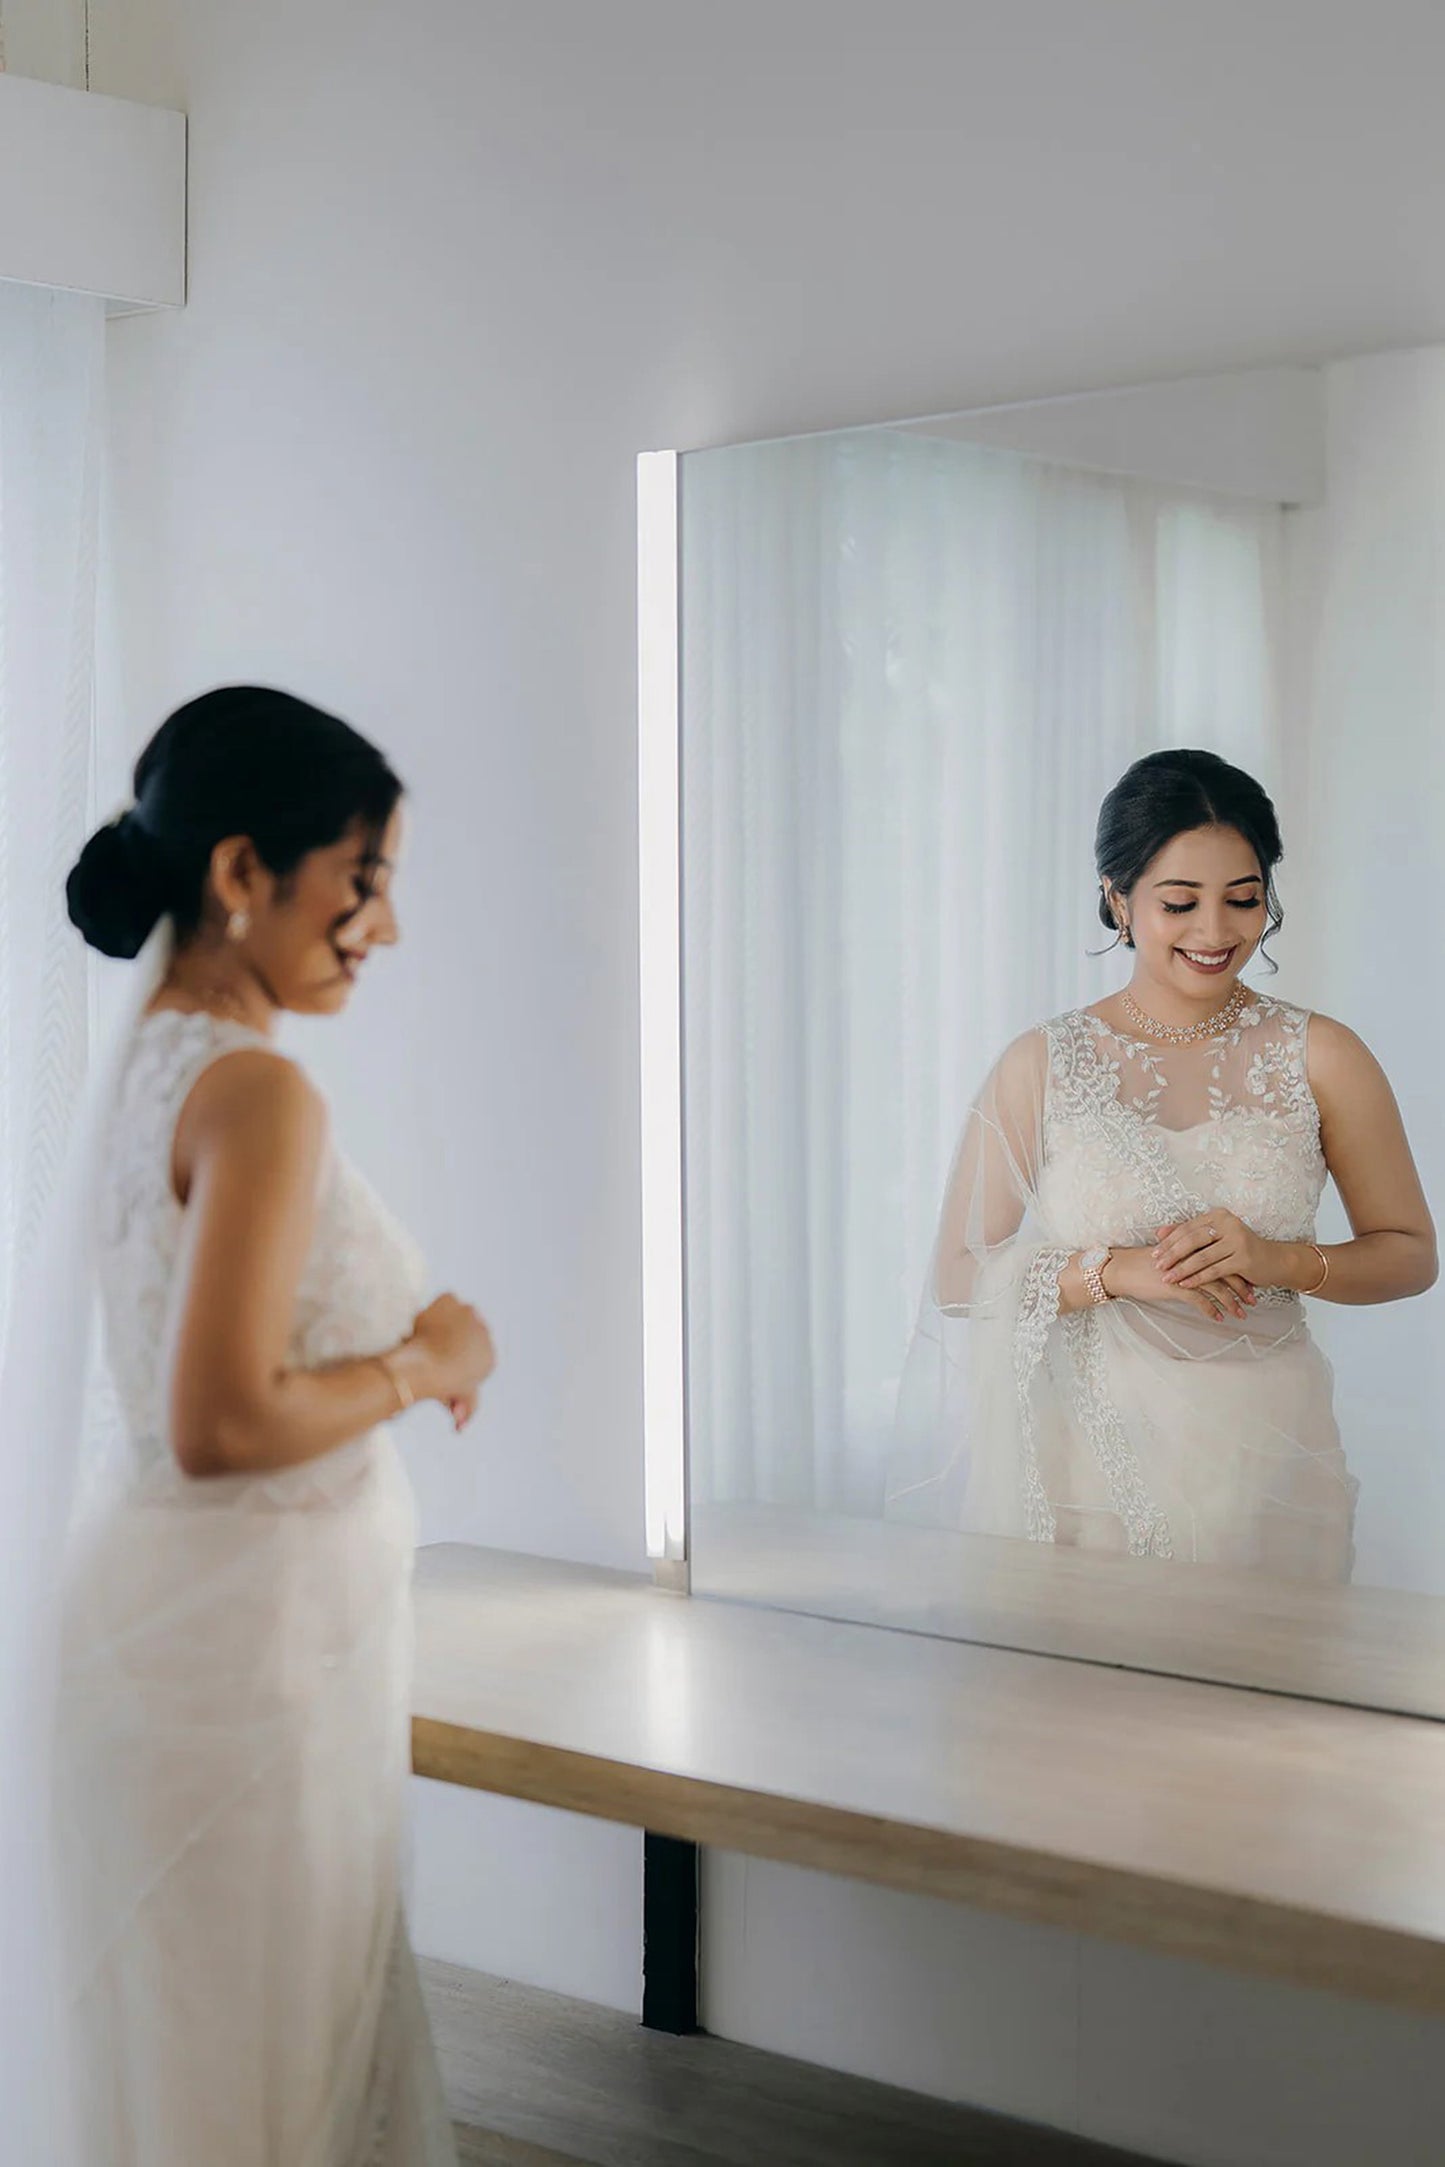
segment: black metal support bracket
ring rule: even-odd
[[[698,2032],[699,1908],[699,1852],[695,1843],[647,1832],[644,1836],[643,1926],[644,1930],[642,2024],[648,2029],[680,2036]]]

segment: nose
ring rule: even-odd
[[[392,947],[400,942],[401,932],[394,904],[388,894],[374,894],[367,902],[362,928],[367,948]]]
[[[1238,924],[1230,925],[1226,920],[1224,913],[1220,912],[1213,918],[1204,915],[1197,938],[1199,947],[1208,951],[1222,952],[1236,945],[1240,937]]]

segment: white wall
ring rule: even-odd
[[[1445,2100],[1445,2029],[1438,2021],[1293,1988],[906,1895],[740,1858],[713,1856],[704,1875],[704,2021],[725,2036],[1008,2114],[1038,2120],[1186,2167],[1439,2167]]]
[[[113,328],[114,476],[122,713],[135,731],[197,687],[240,672],[276,678],[338,705],[391,744],[416,787],[409,953],[318,1055],[357,1148],[428,1241],[439,1268],[492,1309],[505,1362],[486,1426],[462,1447],[430,1435],[415,1457],[428,1531],[620,1563],[639,1558],[641,1518],[634,920],[632,502],[635,452],[1445,335],[1445,261],[1436,104],[1445,19],[1422,5],[1078,0],[730,0],[414,0],[406,10],[313,0],[92,0],[92,79],[100,89],[186,104],[192,116],[192,301],[183,319]],[[713,1902],[713,2020],[790,2045],[796,1965],[812,1962],[808,2052],[856,2060],[861,2032],[848,2005],[829,2018],[825,1988],[872,1999],[866,2051],[879,2073],[988,2088],[975,2029],[1000,1966],[1011,1974],[1009,2078],[988,2096],[1019,2111],[1089,2119],[1058,2023],[1040,2018],[1056,1953],[1020,1928],[841,1895],[800,1875],[767,1879],[768,1935],[741,1946],[749,1908]],[[637,1997],[637,1841],[627,1835],[424,1790],[418,1843],[418,1936],[436,1952],[625,2005]],[[1257,2115],[1295,2114],[1280,2055],[1339,2060],[1339,2031],[1315,2004],[1094,1949],[1109,2027],[1087,2058],[1144,2143],[1197,2159],[1200,2038],[1238,2041],[1258,2060]],[[1359,2037],[1394,2042],[1362,2091],[1386,2117],[1419,2028],[1364,2014]],[[1211,2158],[1267,2156],[1215,2106]]]

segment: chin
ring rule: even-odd
[[[288,1005],[294,1013],[323,1017],[339,1015],[349,1007],[355,991],[354,985],[343,981],[310,988]]]

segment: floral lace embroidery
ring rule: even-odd
[[[117,1105],[109,1167],[99,1204],[99,1259],[107,1357],[125,1420],[132,1471],[152,1485],[174,1475],[166,1445],[164,1357],[184,1221],[170,1182],[175,1127],[191,1090],[208,1067],[231,1051],[270,1046],[253,1033],[205,1014],[162,1012],[143,1023]],[[298,1288],[290,1358],[304,1368],[383,1351],[406,1336],[425,1297],[425,1268],[414,1246],[345,1157],[330,1147],[318,1196],[312,1245]],[[270,1490],[292,1502],[350,1476],[345,1451],[257,1486],[258,1497]]]
[[[98,1203],[99,1263],[109,1376],[129,1437],[129,1456],[136,1461],[147,1456],[143,1440],[159,1440],[164,1430],[164,1387],[159,1351],[166,1345],[182,1219],[171,1185],[172,1152],[177,1123],[192,1089],[207,1066],[231,1052],[261,1047],[268,1043],[243,1027],[203,1015],[163,1012],[149,1017],[140,1027],[115,1114],[109,1160]]]
[[[1122,1421],[1108,1393],[1103,1340],[1098,1315],[1088,1311],[1064,1319],[1064,1336],[1075,1379],[1075,1405],[1096,1460],[1107,1481],[1112,1504],[1124,1530],[1130,1555],[1172,1558],[1174,1551],[1168,1519],[1149,1493]]]
[[[1120,1246],[1153,1239],[1159,1227],[1187,1217],[1204,1205],[1196,1202],[1184,1186],[1157,1126],[1157,1106],[1166,1086],[1146,1048],[1123,1041],[1120,1054],[1110,1056],[1089,1027],[1096,1019],[1071,1016],[1047,1027],[1050,1058],[1050,1086],[1045,1116],[1045,1171],[1071,1157],[1098,1194],[1092,1226],[1107,1227],[1117,1216],[1121,1197],[1129,1195],[1134,1206],[1131,1235],[1086,1232],[1074,1246],[1107,1239]],[[1125,1060],[1135,1065],[1134,1098],[1126,1099],[1120,1089]],[[1120,1168],[1128,1169],[1129,1186],[1120,1183]]]
[[[1271,1004],[1282,1028],[1278,1038],[1270,1038],[1254,1052],[1246,1077],[1246,1089],[1262,1108],[1278,1116],[1303,1123],[1304,1132],[1319,1140],[1319,1111],[1308,1081],[1307,1062],[1308,1014],[1279,1004]]]
[[[1043,1118],[1043,1158],[1036,1209],[1041,1247],[1031,1261],[1021,1291],[1013,1357],[1022,1421],[1026,1523],[1031,1540],[1053,1541],[1056,1521],[1040,1474],[1030,1394],[1058,1315],[1057,1274],[1067,1256],[1098,1241],[1121,1247],[1149,1245],[1163,1227],[1215,1207],[1230,1209],[1268,1240],[1311,1240],[1326,1175],[1317,1109],[1307,1078],[1307,1012],[1260,997],[1220,1039],[1183,1050],[1164,1048],[1121,1034],[1088,1012],[1074,1012],[1044,1026],[1049,1076]],[[1172,1556],[1173,1540],[1167,1517],[1150,1495],[1122,1418],[1110,1399],[1099,1319],[1087,1313],[1061,1320],[1072,1410],[1106,1484],[1131,1554]],[[1286,1289],[1263,1289],[1259,1306],[1297,1311],[1299,1324],[1278,1345],[1307,1333],[1300,1297]]]
[[[1040,1195],[1051,1238],[1076,1247],[1095,1240],[1120,1246],[1150,1243],[1161,1226],[1213,1207],[1230,1208],[1268,1240],[1310,1240],[1326,1177],[1317,1110],[1306,1073],[1307,1012],[1260,998],[1223,1038],[1185,1054],[1124,1037],[1087,1012],[1075,1012],[1046,1026],[1050,1078],[1045,1109],[1045,1166]]]
[[[1015,1379],[1019,1403],[1023,1461],[1022,1473],[1026,1529],[1029,1541],[1053,1542],[1057,1527],[1039,1469],[1032,1405],[1033,1379],[1045,1355],[1049,1335],[1059,1315],[1059,1275],[1069,1261],[1069,1251],[1040,1249],[1031,1257],[1022,1281],[1013,1345]]]

